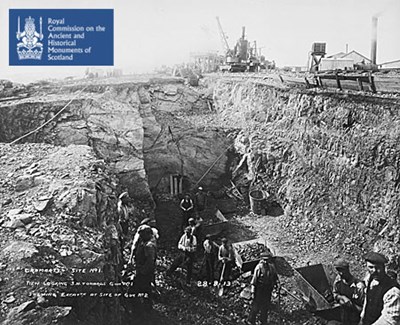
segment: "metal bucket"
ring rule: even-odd
[[[250,206],[251,211],[255,214],[266,214],[265,207],[265,202],[266,200],[264,192],[259,190],[253,190],[249,192]]]

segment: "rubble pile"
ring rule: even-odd
[[[318,250],[322,248],[358,255],[370,249],[377,239],[383,238],[386,244],[384,252],[397,261],[399,237],[397,217],[399,209],[398,169],[400,160],[399,133],[399,117],[396,109],[400,104],[399,98],[393,95],[362,95],[345,93],[303,92],[297,91],[283,92],[278,89],[269,87],[253,87],[245,83],[235,84],[221,81],[216,85],[215,106],[228,125],[240,125],[243,131],[236,139],[236,148],[245,158],[248,168],[237,173],[243,174],[257,186],[266,192],[285,209],[285,221],[281,226],[294,237],[294,242],[304,252]]]
[[[16,145],[0,144],[0,198],[0,224],[2,235],[0,243],[1,281],[0,299],[4,302],[0,311],[0,318],[7,324],[23,323],[24,319],[29,319],[33,322],[44,324],[52,322],[50,315],[58,311],[60,320],[70,315],[71,307],[65,307],[65,300],[59,298],[60,292],[66,289],[68,283],[81,277],[80,270],[98,270],[88,277],[93,281],[99,281],[104,264],[103,231],[101,227],[109,214],[114,213],[116,204],[117,179],[102,160],[96,159],[91,148],[84,146],[57,147],[45,144],[30,144]],[[48,320],[40,320],[47,315]],[[97,303],[92,299],[92,305]]]
[[[247,261],[257,259],[259,259],[262,253],[271,253],[270,249],[264,245],[260,243],[256,242],[257,243],[251,243],[246,245],[238,246],[237,251],[240,255],[243,260],[243,261]]]

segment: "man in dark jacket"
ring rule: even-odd
[[[202,187],[199,187],[198,190],[195,195],[195,201],[196,209],[199,215],[203,212],[206,207],[207,194],[204,191]]]
[[[271,301],[271,296],[273,289],[279,286],[279,281],[275,266],[272,260],[273,256],[269,253],[262,253],[260,261],[254,270],[253,277],[251,281],[251,289],[253,300],[251,309],[249,314],[248,321],[252,325],[256,324],[256,317],[259,311],[261,314],[261,324],[266,325],[268,322],[268,309],[270,305]]]
[[[153,240],[153,233],[151,227],[147,227],[139,231],[140,238],[138,246],[135,253],[136,275],[134,282],[134,292],[138,293],[146,294],[151,295],[151,283],[154,279],[156,259],[156,245]]]
[[[366,296],[361,316],[360,325],[400,325],[400,291],[398,283],[392,279],[386,274],[385,267],[387,260],[384,255],[374,252],[370,252],[365,255],[365,258],[368,274],[365,280],[366,286]]]
[[[182,212],[182,217],[181,230],[183,231],[188,225],[188,221],[193,215],[194,204],[192,199],[191,199],[189,194],[186,194],[180,203],[180,207]]]
[[[204,263],[206,271],[207,277],[207,282],[209,286],[213,285],[214,279],[214,273],[215,267],[214,269],[217,253],[219,248],[217,244],[211,240],[211,236],[207,233],[205,241],[203,242],[204,254]]]

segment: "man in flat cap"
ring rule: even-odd
[[[385,267],[387,260],[385,256],[379,253],[373,252],[369,252],[364,257],[366,264],[368,274],[365,280],[366,286],[366,295],[363,308],[361,315],[360,325],[400,325],[400,291],[398,283],[389,277],[386,272]]]
[[[333,284],[333,290],[332,290],[335,301],[340,304],[341,308],[341,323],[347,325],[358,324],[360,317],[360,313],[363,306],[365,286],[362,281],[352,275],[349,268],[349,263],[345,260],[340,258],[335,261],[333,265],[338,273]]]
[[[251,290],[253,299],[251,309],[248,318],[248,323],[252,324],[252,325],[256,324],[256,317],[260,311],[261,325],[268,324],[268,309],[270,305],[271,301],[271,296],[273,289],[279,286],[279,281],[275,266],[273,262],[273,257],[271,253],[262,253],[260,262],[255,266],[253,277],[251,281]]]
[[[142,229],[150,227],[152,231],[152,240],[156,246],[159,235],[157,228],[154,227],[156,223],[155,219],[148,218],[144,218],[140,223],[140,226],[138,227],[136,232],[133,238],[133,241],[131,247],[131,252],[130,257],[128,261],[128,264],[132,263],[133,257],[138,246],[139,242],[141,238],[139,234]]]
[[[195,201],[196,213],[199,217],[201,215],[204,210],[206,206],[207,200],[207,195],[204,191],[202,187],[199,187],[198,190],[195,195]]]
[[[182,252],[178,256],[172,263],[171,267],[166,271],[166,275],[169,276],[182,264],[186,264],[187,267],[186,284],[189,285],[191,280],[193,265],[195,258],[195,254],[197,246],[197,241],[196,237],[192,234],[192,230],[190,227],[186,227],[184,233],[181,237],[178,244],[178,249]]]

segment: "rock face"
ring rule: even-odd
[[[386,247],[380,251],[394,256],[392,266],[400,269],[398,250],[392,249],[400,243],[398,215],[400,198],[398,166],[400,162],[399,131],[399,113],[392,108],[400,106],[400,101],[396,95],[351,94],[314,91],[285,91],[272,87],[256,87],[246,84],[221,83],[216,87],[214,104],[227,125],[239,124],[243,131],[236,137],[235,146],[247,162],[241,171],[284,207],[286,219],[282,226],[294,239],[293,244],[305,251],[322,250],[353,254],[360,258],[362,253],[375,247]],[[376,242],[382,236],[386,241]]]
[[[79,89],[74,86],[64,88],[62,92],[56,87],[45,90],[38,90],[28,98],[1,103],[0,108],[2,113],[0,119],[0,141],[8,142],[36,128],[53,117],[62,109],[62,113],[38,132],[22,141],[49,142],[57,145],[66,146],[71,144],[91,146],[99,158],[104,159],[119,177],[120,185],[127,188],[132,198],[151,200],[150,188],[168,192],[169,174],[179,174],[185,176],[188,186],[196,182],[221,153],[221,158],[207,177],[203,180],[203,184],[210,184],[225,173],[227,158],[223,153],[229,144],[224,133],[213,129],[200,129],[196,124],[196,119],[187,118],[188,114],[194,117],[201,112],[209,110],[209,97],[179,83],[156,83],[144,82],[106,85],[88,85]],[[46,179],[36,178],[34,174],[19,178],[16,190],[23,191],[37,182],[46,182]],[[72,100],[71,104],[64,108]]]
[[[71,145],[64,147],[56,147],[52,145],[27,143],[14,145],[0,144],[0,196],[5,200],[0,209],[0,226],[1,230],[0,247],[0,299],[5,303],[0,312],[0,323],[5,324],[52,324],[57,320],[61,321],[69,315],[70,305],[84,316],[99,303],[95,299],[85,305],[86,309],[78,308],[82,301],[67,301],[58,296],[67,285],[49,285],[49,283],[70,283],[85,276],[87,281],[104,281],[103,267],[106,263],[102,228],[105,219],[116,212],[116,201],[117,179],[94,153],[90,147],[82,145]],[[27,187],[20,188],[20,179],[33,178]],[[57,299],[49,300],[54,294]]]

